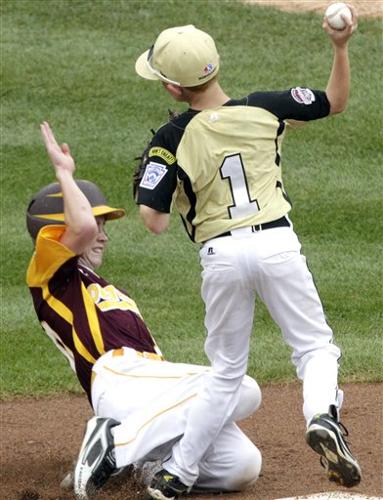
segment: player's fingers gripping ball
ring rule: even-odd
[[[346,4],[341,2],[337,2],[329,5],[325,12],[325,17],[328,23],[331,28],[340,31],[344,29],[349,25],[352,24],[352,13],[350,9]]]

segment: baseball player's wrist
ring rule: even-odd
[[[63,170],[59,169],[61,170],[56,170],[56,178],[59,183],[63,182],[70,179],[70,180],[74,180],[73,173],[67,170]]]
[[[344,52],[348,52],[348,46],[349,40],[347,39],[346,41],[342,40],[332,39],[332,43],[334,51]]]

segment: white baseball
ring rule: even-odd
[[[347,24],[343,18],[347,19],[348,23],[352,21],[352,12],[346,4],[341,2],[330,4],[327,8],[325,12],[325,16],[331,28],[338,30],[343,30]]]

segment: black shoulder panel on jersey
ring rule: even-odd
[[[179,144],[181,140],[186,127],[191,120],[199,112],[194,110],[188,110],[178,116],[165,124],[158,129],[152,139],[151,144],[153,146],[160,146],[165,147],[174,155],[175,155]]]
[[[286,91],[264,92],[255,92],[244,98],[237,100],[230,100],[225,105],[229,106],[238,105],[251,106],[263,108],[272,113],[281,120],[291,119],[303,121],[314,120],[328,116],[330,109],[330,105],[326,93],[323,91],[297,87]]]
[[[173,194],[176,187],[177,181],[178,167],[176,155],[177,150],[187,125],[198,112],[193,110],[188,110],[159,128],[153,137],[151,141],[146,162],[146,168],[144,176],[137,190],[137,203],[148,206],[160,212],[169,213]],[[145,176],[149,169],[151,171],[146,180]]]

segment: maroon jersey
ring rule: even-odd
[[[34,253],[31,259],[27,273],[27,283],[31,292],[35,309],[40,322],[45,331],[68,360],[90,400],[91,372],[93,365],[99,357],[107,351],[125,346],[141,352],[160,353],[135,303],[124,290],[116,287],[99,276],[95,272],[79,263],[79,257],[59,242],[66,227],[51,225],[45,227],[39,232]]]

